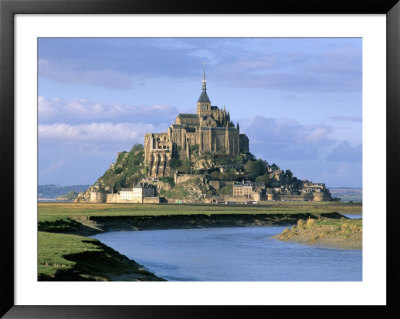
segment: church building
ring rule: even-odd
[[[186,114],[180,113],[176,118],[175,122],[169,127],[167,132],[161,133],[146,133],[144,142],[145,154],[145,164],[148,168],[148,175],[151,177],[158,177],[169,176],[170,170],[168,163],[173,157],[181,159],[191,158],[191,153],[194,149],[201,154],[207,152],[215,154],[225,154],[232,155],[245,153],[249,153],[249,138],[244,134],[240,134],[239,123],[235,126],[230,120],[230,114],[225,108],[221,109],[217,106],[213,106],[207,94],[206,86],[205,69],[204,69],[201,94],[197,102],[197,114]]]

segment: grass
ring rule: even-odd
[[[101,251],[98,245],[95,244],[97,240],[75,235],[57,234],[38,231],[38,274],[44,276],[55,277],[56,272],[60,270],[65,271],[73,268],[76,264],[76,262],[66,259],[65,256],[84,252]]]
[[[124,278],[124,280],[161,280],[140,267],[137,263],[120,254],[116,251],[95,239],[69,234],[58,234],[38,231],[38,279],[47,281],[55,280],[72,281],[79,280],[104,281],[115,280],[119,278]]]
[[[222,214],[289,214],[306,213],[319,214],[333,212],[337,212],[343,214],[361,214],[362,208],[361,204],[353,203],[317,202],[273,202],[263,205],[193,205],[171,204],[158,205],[156,204],[107,204],[75,203],[38,203],[38,221],[54,221],[60,218],[64,218],[74,216],[156,216],[165,215]]]

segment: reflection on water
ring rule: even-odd
[[[247,227],[191,229],[139,231],[111,232],[93,236],[105,244],[143,265],[150,271],[161,277],[171,281],[358,281],[362,280],[362,250],[350,250],[314,247],[302,244],[283,242],[270,237],[281,232],[285,227],[268,227]]]

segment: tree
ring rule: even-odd
[[[177,158],[173,158],[168,162],[170,167],[170,168],[175,169],[176,169],[182,165],[182,161],[181,161]]]
[[[238,155],[235,160],[236,163],[239,164],[244,164],[244,160],[243,156],[239,155]]]
[[[258,176],[256,179],[257,184],[258,183],[263,183],[266,187],[270,187],[271,185],[271,181],[272,181],[270,177],[266,174],[265,174],[261,176]]]
[[[192,168],[192,163],[188,158],[184,159],[182,163],[181,168],[184,173],[190,173]]]
[[[196,155],[199,151],[199,145],[197,144],[193,144],[195,145],[191,145],[190,148],[190,149],[192,153],[196,153]]]
[[[218,171],[214,171],[210,173],[212,180],[220,180],[220,173]]]
[[[249,161],[245,164],[244,169],[247,174],[248,178],[252,181],[253,181],[258,177],[262,175],[266,172],[267,165],[263,160],[259,159],[260,160],[253,161]]]
[[[144,148],[142,144],[134,144],[132,147],[130,152],[140,151],[144,151]]]
[[[222,175],[222,180],[227,181],[234,181],[236,177],[236,176],[235,172],[228,172],[220,175]]]
[[[287,169],[285,173],[286,173],[286,175],[290,178],[288,179],[292,179],[293,175],[294,174],[290,171],[292,170]]]

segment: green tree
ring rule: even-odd
[[[267,174],[263,174],[265,175],[259,176],[257,177],[256,180],[257,183],[263,183],[266,187],[270,187],[271,185],[271,179]]]
[[[138,151],[144,151],[144,148],[142,144],[134,144],[132,147],[130,152],[133,152],[131,153]]]
[[[188,159],[187,158],[182,161],[182,163],[181,168],[184,173],[191,173],[192,167],[192,162]]]
[[[220,180],[220,175],[219,171],[214,171],[210,173],[212,180]]]
[[[243,156],[239,155],[238,155],[235,160],[236,163],[239,164],[244,164],[244,160]]]
[[[199,145],[197,144],[193,144],[195,145],[191,145],[190,148],[191,152],[194,153],[198,153],[199,149]]]
[[[286,175],[290,178],[288,179],[292,179],[293,175],[294,174],[290,171],[292,170],[287,169],[285,173],[286,173]]]
[[[173,158],[168,162],[170,167],[170,168],[175,169],[176,169],[182,165],[182,161],[177,158]]]
[[[222,175],[222,180],[227,181],[234,181],[236,179],[236,175],[235,172],[228,172],[220,175]]]
[[[245,164],[244,169],[247,174],[248,178],[252,181],[255,181],[256,178],[264,174],[266,171],[267,163],[260,159],[259,160],[253,161],[249,161]]]

